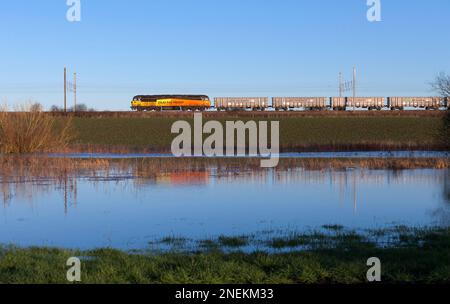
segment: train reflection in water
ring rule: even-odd
[[[12,201],[21,202],[28,202],[32,208],[33,198],[38,195],[44,195],[56,192],[62,193],[65,213],[71,207],[76,207],[77,203],[78,183],[87,181],[93,184],[98,188],[121,187],[125,190],[131,189],[138,193],[146,188],[155,186],[211,188],[219,185],[236,184],[255,184],[264,185],[268,188],[285,185],[297,185],[304,187],[319,185],[326,186],[337,191],[335,199],[340,205],[349,200],[353,201],[355,213],[357,209],[358,203],[363,203],[362,199],[358,194],[368,189],[381,188],[391,185],[442,185],[442,195],[450,205],[450,170],[371,170],[351,168],[343,170],[307,170],[303,168],[295,168],[287,170],[280,170],[274,169],[241,171],[237,168],[219,169],[215,167],[196,171],[168,172],[162,172],[152,176],[143,177],[132,172],[108,174],[102,177],[107,172],[98,172],[93,175],[97,177],[75,176],[68,174],[57,180],[35,178],[25,181],[0,179],[0,185],[2,193],[2,200],[5,207]]]

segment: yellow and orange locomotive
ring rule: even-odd
[[[139,95],[134,97],[131,106],[131,110],[144,111],[151,111],[174,110],[205,110],[211,108],[211,102],[208,96],[204,95]]]

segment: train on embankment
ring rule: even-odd
[[[450,107],[450,97],[343,97],[273,97],[270,104],[268,97],[218,97],[214,99],[214,105],[208,95],[139,95],[134,97],[131,103],[131,109],[138,111],[162,111],[166,110],[179,111],[204,111],[208,110],[227,111],[265,111],[269,110],[282,111],[317,111],[332,110],[337,111],[360,110],[364,109],[369,110],[405,110],[409,109],[416,110],[437,110]]]

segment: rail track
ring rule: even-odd
[[[284,112],[268,111],[240,111],[222,112],[214,111],[192,112],[169,111],[157,112],[143,112],[121,111],[109,111],[87,112],[68,113],[58,112],[49,112],[51,115],[64,117],[68,116],[83,118],[156,118],[160,117],[179,118],[192,118],[194,113],[202,113],[204,118],[226,119],[231,118],[263,118],[270,119],[285,118],[308,117],[445,117],[448,111],[404,110],[406,111],[318,111],[288,111]]]

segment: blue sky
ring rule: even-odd
[[[151,0],[82,0],[82,22],[71,23],[66,20],[66,0],[17,1],[0,1],[0,100],[11,104],[22,103],[30,100],[42,102],[47,108],[53,104],[62,105],[62,72],[64,66],[79,75],[79,101],[101,110],[128,110],[131,97],[138,94],[175,93],[199,93],[213,96],[332,96],[338,93],[337,75],[341,70],[347,79],[351,79],[351,68],[357,66],[359,79],[358,95],[430,95],[429,83],[439,71],[450,72],[450,0],[382,0],[382,22],[369,23],[366,18],[367,7],[366,0]]]

